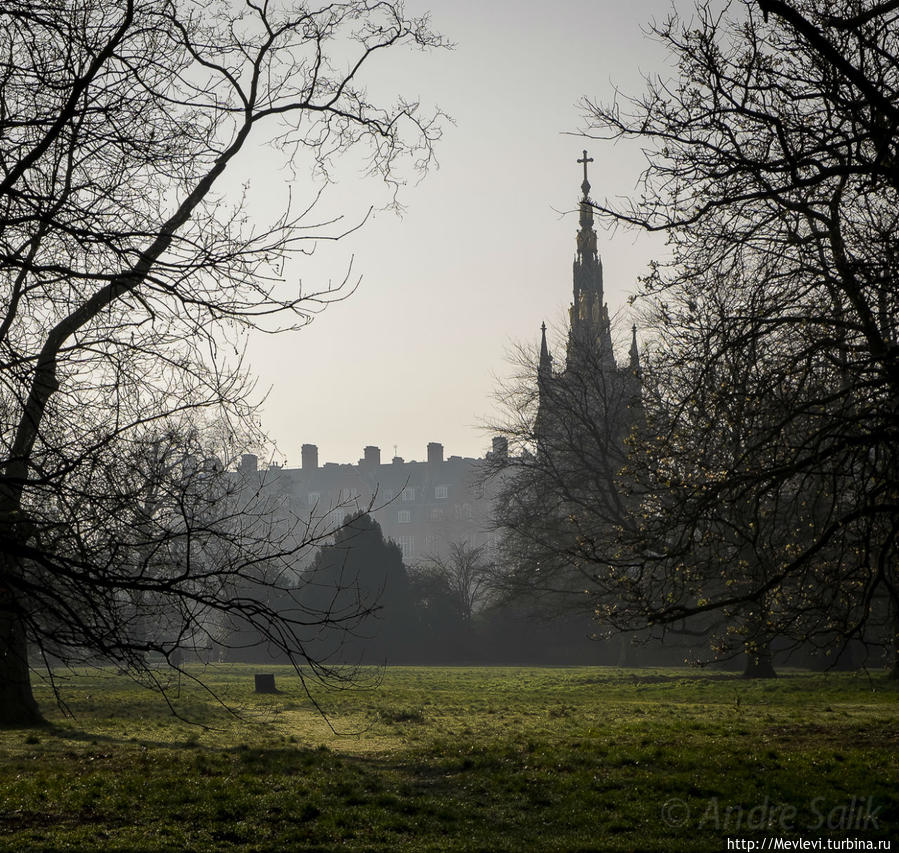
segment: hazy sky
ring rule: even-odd
[[[643,165],[638,151],[569,135],[583,126],[580,98],[610,100],[614,86],[637,95],[644,72],[669,74],[666,50],[643,32],[649,19],[667,15],[669,1],[556,0],[553,4],[487,0],[409,0],[407,10],[415,15],[431,10],[433,27],[457,45],[453,51],[427,54],[396,53],[378,69],[379,81],[427,104],[437,104],[455,119],[438,148],[439,169],[404,192],[405,214],[377,213],[360,231],[340,241],[319,246],[313,259],[296,269],[308,288],[342,278],[350,258],[362,284],[348,300],[332,305],[299,333],[251,340],[249,357],[261,387],[272,388],[261,413],[262,423],[280,449],[277,460],[297,467],[302,442],[318,444],[320,461],[356,462],[367,444],[379,445],[385,462],[396,452],[407,460],[424,458],[428,441],[443,442],[446,455],[482,456],[491,441],[482,424],[496,417],[496,379],[510,372],[507,354],[516,342],[538,346],[540,322],[560,330],[570,298],[581,167],[576,162],[585,147],[594,159],[589,173],[595,199],[631,193]],[[661,243],[620,231],[599,234],[610,313],[626,309],[626,299]],[[384,203],[378,188],[347,170],[327,197],[324,208],[346,210],[348,224],[371,203]],[[273,205],[280,199],[278,186],[270,187]]]

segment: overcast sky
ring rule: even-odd
[[[380,83],[443,109],[454,118],[438,148],[439,169],[404,192],[405,213],[377,212],[361,230],[338,242],[319,245],[314,258],[297,269],[307,288],[319,286],[324,278],[341,279],[350,260],[362,283],[349,299],[331,306],[300,332],[250,341],[249,360],[262,388],[271,388],[261,412],[262,425],[279,445],[277,461],[299,466],[301,443],[318,444],[320,461],[357,462],[365,445],[378,445],[386,462],[396,452],[407,460],[424,458],[428,441],[442,442],[446,455],[481,456],[491,443],[482,425],[496,417],[495,393],[498,378],[509,373],[508,352],[516,342],[538,346],[541,321],[559,331],[570,299],[581,167],[576,161],[588,148],[594,199],[632,193],[643,165],[639,151],[570,135],[584,126],[580,99],[610,100],[614,87],[637,95],[645,73],[671,75],[666,49],[645,35],[648,20],[666,15],[672,4],[653,0],[626,3],[607,0],[557,0],[551,4],[505,0],[409,0],[406,10],[415,15],[431,10],[433,27],[457,45],[453,51],[426,54],[396,53],[376,69]],[[627,312],[626,300],[652,257],[664,250],[659,242],[620,231],[599,234],[610,313]],[[378,188],[348,169],[328,195],[324,210],[341,209],[350,223],[370,205],[384,203]],[[275,205],[280,187],[269,187]]]

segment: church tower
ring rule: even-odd
[[[558,424],[553,423],[579,401],[591,409],[589,418],[606,423],[609,435],[623,437],[642,411],[641,376],[636,326],[633,330],[628,363],[619,367],[615,360],[608,309],[604,297],[602,261],[598,253],[587,166],[592,160],[585,151],[577,162],[583,166],[582,196],[579,202],[579,227],[576,238],[576,252],[573,264],[573,299],[569,311],[569,327],[565,367],[560,373],[553,372],[553,361],[547,345],[545,323],[542,328],[538,369],[538,402],[534,432],[539,450],[555,441]],[[581,392],[587,388],[590,392],[586,401]]]
[[[597,236],[594,226],[593,210],[589,195],[591,187],[587,173],[587,164],[593,161],[584,149],[583,157],[576,162],[583,165],[582,197],[579,203],[579,228],[576,240],[576,254],[573,264],[573,301],[569,310],[570,322],[566,366],[570,368],[580,353],[589,358],[591,362],[601,364],[604,370],[614,370],[616,366],[613,353],[610,320],[604,298],[602,262],[597,250]]]

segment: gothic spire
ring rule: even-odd
[[[586,168],[593,160],[584,149],[583,156],[576,161],[583,166],[582,197],[579,202],[579,227],[576,240],[577,250],[573,265],[573,298],[570,314],[569,344],[566,363],[569,367],[579,348],[584,352],[595,350],[600,353],[604,367],[614,368],[615,364],[608,313],[604,298],[602,263],[597,250],[597,234],[594,228],[593,204],[589,196],[591,187]]]
[[[548,439],[548,419],[551,406],[551,387],[553,383],[552,368],[552,358],[549,352],[546,339],[546,325],[544,321],[541,325],[541,345],[537,376],[538,398],[538,404],[534,427],[534,432],[539,448]]]
[[[632,331],[632,340],[629,353],[630,359],[630,367],[635,375],[639,375],[640,369],[638,344],[637,343],[637,326],[633,324]]]
[[[546,338],[546,325],[544,321],[541,325],[541,343],[538,372],[541,378],[550,376],[552,369],[552,358],[549,353]]]

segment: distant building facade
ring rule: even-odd
[[[353,512],[368,511],[379,523],[385,536],[400,545],[405,563],[412,564],[445,555],[450,544],[465,542],[473,546],[483,546],[490,555],[496,550],[496,533],[490,529],[492,501],[491,486],[485,477],[488,462],[506,453],[505,439],[496,438],[491,453],[480,459],[451,456],[445,459],[443,444],[429,442],[425,461],[406,461],[398,456],[382,463],[380,447],[367,446],[357,464],[319,463],[318,447],[312,444],[301,445],[301,468],[274,467],[259,471],[257,456],[245,454],[238,469],[245,479],[257,481],[270,494],[279,496],[285,512],[300,519],[308,520],[314,529],[325,530],[334,528]]]

